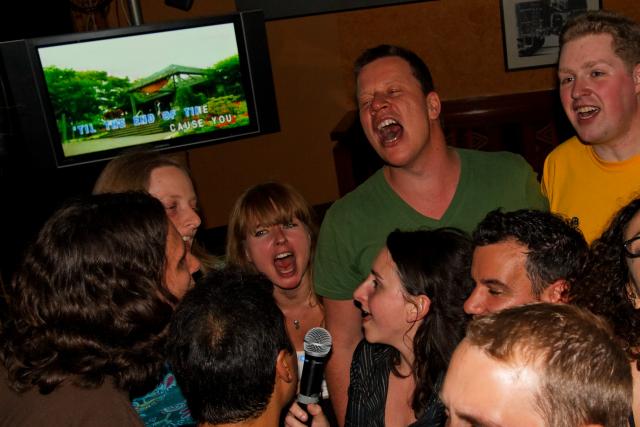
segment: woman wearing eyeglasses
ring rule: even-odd
[[[633,413],[630,419],[630,426],[635,427],[634,419],[640,421],[640,198],[636,198],[620,210],[612,219],[608,227],[599,238],[592,243],[589,256],[583,279],[577,283],[570,292],[572,303],[589,309],[593,312],[608,319],[628,356],[632,367],[634,389],[633,398]]]

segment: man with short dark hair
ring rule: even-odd
[[[195,288],[189,291],[176,310],[170,331],[169,348],[169,359],[178,383],[182,390],[192,415],[200,426],[213,426],[225,424],[272,427],[278,425],[282,410],[293,398],[297,389],[297,365],[296,354],[287,334],[283,315],[272,297],[272,285],[266,278],[229,271],[215,271],[203,278]]]
[[[314,267],[314,280],[317,292],[324,297],[326,324],[334,339],[333,353],[327,365],[326,375],[331,398],[339,421],[343,420],[346,409],[349,367],[354,349],[362,337],[360,311],[353,306],[352,295],[356,287],[368,274],[374,258],[383,246],[386,236],[396,228],[408,230],[451,226],[471,231],[487,212],[498,207],[510,210],[528,207],[546,208],[546,202],[542,196],[534,172],[522,157],[508,152],[493,153],[454,148],[447,145],[440,121],[441,102],[427,65],[413,52],[396,46],[382,45],[365,51],[356,62],[357,100],[362,127],[369,142],[386,165],[355,190],[334,204],[326,214],[320,232]]]
[[[543,192],[548,198],[551,211],[575,218],[589,243],[600,236],[613,214],[629,202],[640,190],[640,25],[621,15],[604,11],[597,11],[577,16],[566,24],[560,37],[560,53],[558,71],[560,97],[566,114],[578,135],[566,141],[549,154],[545,162],[542,183]]]
[[[572,284],[579,279],[588,253],[587,244],[581,232],[560,216],[552,213],[526,209],[510,212],[492,211],[479,223],[473,234],[474,248],[471,272],[476,287],[465,303],[464,309],[468,314],[481,315],[498,311],[505,308],[540,301],[556,303],[567,302],[567,293]]]
[[[589,312],[567,304],[538,303],[508,309],[475,319],[469,324],[466,337],[454,352],[443,385],[441,397],[449,416],[448,426],[455,427],[474,425],[502,427],[583,427],[587,426],[626,427],[628,418],[631,413],[632,379],[626,356],[617,343],[605,321]]]

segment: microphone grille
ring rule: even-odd
[[[314,327],[307,332],[304,339],[304,352],[315,357],[324,357],[330,352],[332,343],[332,338],[330,334],[326,329],[319,327]]]

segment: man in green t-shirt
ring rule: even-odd
[[[524,208],[546,208],[546,200],[542,197],[534,172],[522,157],[511,153],[491,153],[458,149],[447,146],[440,122],[441,103],[427,66],[415,53],[395,46],[381,45],[364,52],[356,62],[357,100],[362,128],[372,146],[385,163],[384,167],[354,191],[335,203],[327,213],[321,229],[314,267],[314,276],[317,292],[324,297],[326,325],[334,337],[333,353],[327,367],[326,376],[332,401],[339,421],[343,423],[346,409],[350,361],[355,347],[362,337],[360,313],[352,304],[352,292],[368,274],[373,260],[389,232],[397,228],[408,229],[454,226],[470,232],[489,211],[499,207],[508,210]]]

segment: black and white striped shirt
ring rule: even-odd
[[[386,401],[389,378],[392,368],[393,347],[382,344],[370,344],[363,339],[358,345],[354,353],[350,371],[349,397],[347,410],[345,427],[384,427]],[[408,427],[441,427],[445,425],[446,419],[444,408],[439,399],[438,394],[434,393],[431,397],[423,416]],[[441,378],[436,385],[437,389],[441,386]]]

